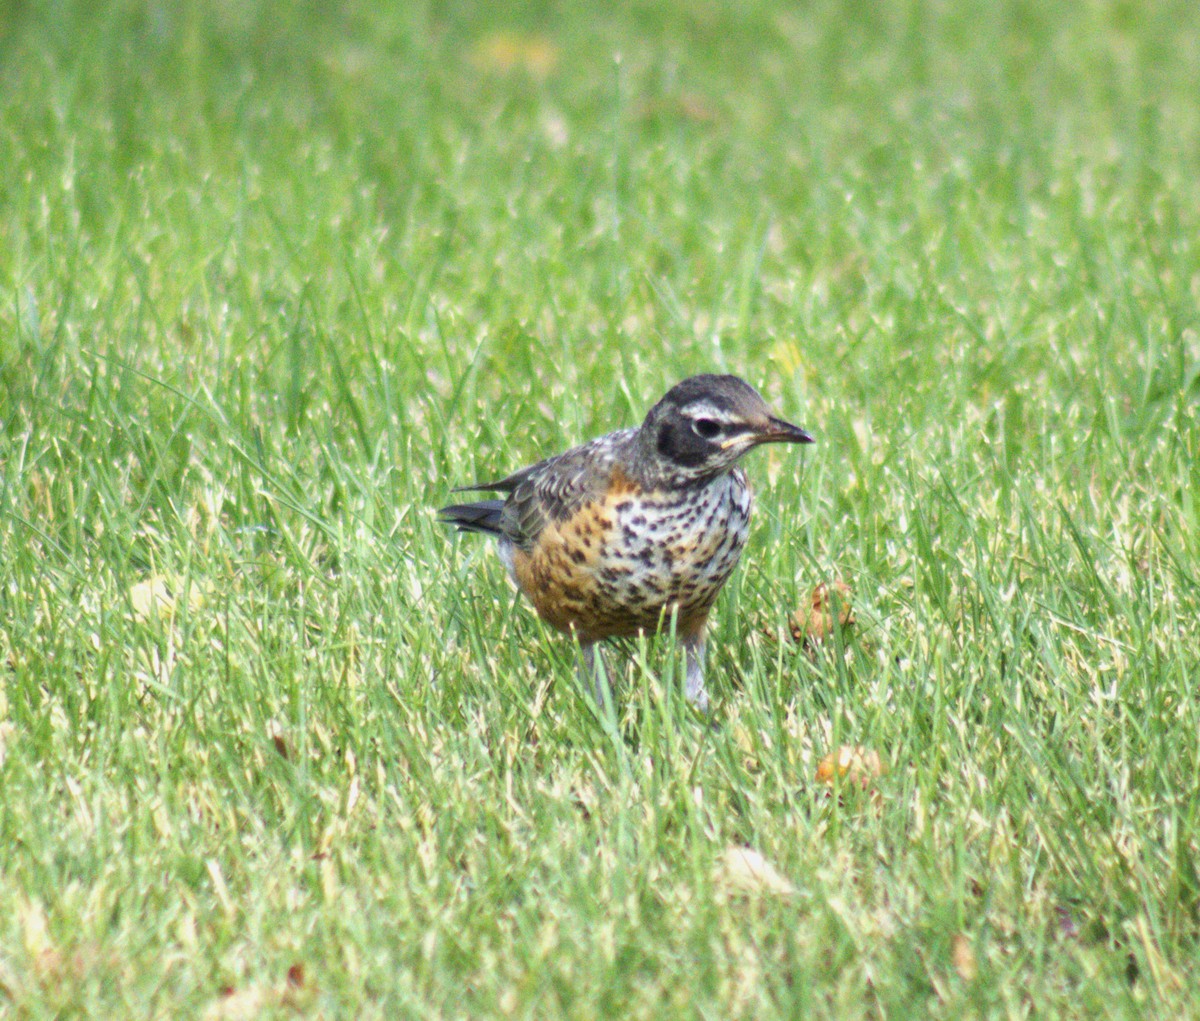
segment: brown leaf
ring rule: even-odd
[[[1060,904],[1055,907],[1055,914],[1058,925],[1059,934],[1065,939],[1072,940],[1078,938],[1079,930],[1072,913],[1069,907]]]
[[[277,754],[286,761],[291,759],[291,749],[282,724],[276,720],[270,720],[267,724],[267,733]]]
[[[854,625],[855,619],[851,603],[851,589],[842,579],[835,579],[831,586],[823,582],[814,587],[808,606],[802,606],[790,618],[790,629],[794,640],[809,646],[825,641],[833,632],[835,625],[839,628],[847,628]]]
[[[858,745],[852,746],[845,745],[825,756],[818,765],[816,773],[817,781],[831,786],[839,779],[849,781],[865,790],[871,786],[872,781],[886,774],[887,770],[886,764],[875,750]]]
[[[951,959],[956,972],[964,981],[971,982],[977,977],[977,961],[972,943],[969,937],[962,933],[957,933],[952,937],[951,952]]]
[[[307,981],[305,968],[303,962],[295,962],[289,968],[286,975],[286,979],[280,998],[282,1005],[296,1011],[303,1011],[314,997],[315,992],[311,983]]]

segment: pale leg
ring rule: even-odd
[[[686,694],[689,702],[702,712],[707,713],[709,700],[705,687],[704,674],[704,661],[705,647],[702,630],[680,639],[686,655]]]
[[[598,653],[594,642],[585,643],[580,642],[581,660],[579,672],[581,681],[594,695],[597,705],[601,706],[605,704],[608,687],[602,659]]]

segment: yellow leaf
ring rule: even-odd
[[[134,584],[129,590],[129,600],[136,617],[144,621],[153,618],[170,618],[174,613],[181,593],[187,592],[187,608],[194,611],[204,604],[205,587],[195,583],[189,585],[186,579],[169,575],[153,575]]]
[[[791,896],[797,892],[796,887],[779,873],[777,869],[758,852],[750,848],[734,846],[727,849],[721,857],[716,867],[714,877],[719,884],[734,892],[745,893],[762,893],[780,896]]]
[[[134,584],[129,591],[129,598],[135,615],[144,621],[154,616],[168,616],[174,605],[174,598],[165,577],[156,575]]]
[[[513,32],[497,32],[481,39],[471,49],[470,60],[480,70],[507,73],[517,70],[524,71],[538,78],[543,78],[553,71],[559,60],[559,48],[544,35],[526,35]]]

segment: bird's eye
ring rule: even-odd
[[[721,433],[722,427],[719,423],[711,419],[705,418],[700,418],[693,421],[692,427],[695,433],[702,438],[707,439],[712,439]]]

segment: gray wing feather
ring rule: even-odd
[[[565,520],[587,503],[603,495],[609,483],[614,463],[636,432],[631,429],[609,434],[517,472],[489,488],[511,492],[501,514],[500,526],[503,533],[519,548],[529,550],[547,525]]]

